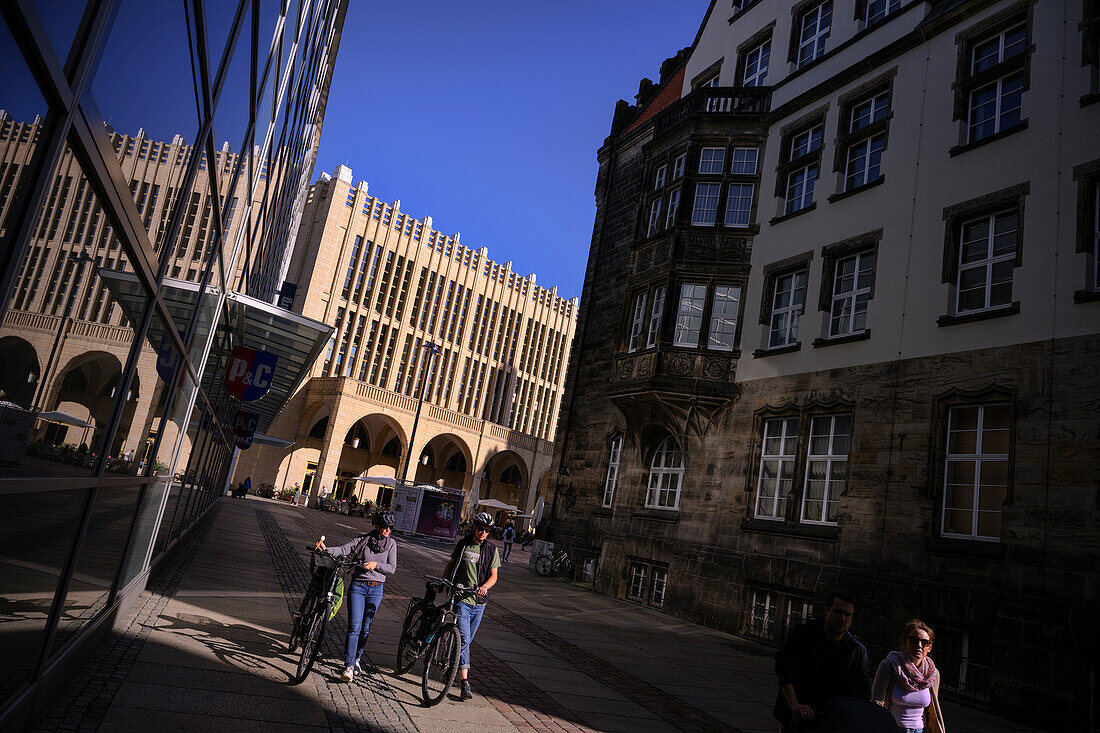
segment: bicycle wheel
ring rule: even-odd
[[[536,572],[541,576],[547,576],[550,574],[552,567],[552,562],[550,557],[546,555],[541,555],[536,559],[535,566]]]
[[[432,706],[438,704],[444,697],[450,688],[457,673],[460,662],[461,638],[457,624],[449,624],[442,627],[428,649],[422,679],[422,692],[425,705]]]
[[[302,638],[302,647],[293,684],[299,684],[307,677],[319,653],[321,644],[328,618],[326,604],[319,604],[314,613],[309,616],[308,624]]]
[[[400,675],[409,671],[422,651],[422,645],[417,638],[424,616],[424,606],[420,604],[414,604],[408,611],[402,630],[397,649],[397,662],[394,668],[395,673]]]
[[[318,589],[312,583],[303,598],[298,610],[296,614],[292,614],[293,622],[290,639],[288,644],[289,650],[292,654],[301,644],[303,634],[305,630],[305,622],[313,615],[313,611],[320,595]]]

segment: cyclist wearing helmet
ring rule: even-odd
[[[468,677],[470,666],[470,645],[482,620],[488,592],[497,582],[498,569],[501,564],[499,554],[495,545],[489,541],[489,532],[493,524],[492,516],[486,512],[480,512],[473,517],[469,534],[457,543],[443,572],[443,576],[452,582],[468,587],[477,587],[476,593],[460,599],[458,606],[457,619],[462,642],[459,672],[461,680],[461,700],[473,697]]]
[[[327,549],[322,541],[318,541],[316,549],[325,550],[334,558],[349,557],[361,563],[352,571],[352,581],[346,595],[349,616],[346,645],[345,666],[340,680],[351,682],[356,672],[363,673],[360,661],[371,624],[381,603],[386,576],[395,572],[397,565],[397,543],[390,535],[395,523],[394,515],[390,511],[380,510],[373,515],[374,528],[370,533],[361,535],[345,545]]]

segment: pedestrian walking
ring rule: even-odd
[[[485,511],[474,515],[470,532],[457,543],[443,572],[443,577],[453,583],[476,588],[476,592],[459,600],[457,612],[457,618],[462,644],[460,658],[459,674],[461,681],[461,700],[467,700],[473,696],[468,674],[471,666],[470,646],[483,617],[488,592],[496,583],[501,562],[496,546],[488,539],[493,523],[492,516]]]
[[[318,504],[318,509],[324,510],[327,499],[329,492],[327,485],[323,485],[319,493]]]
[[[293,497],[292,503],[294,506],[298,506],[302,493],[300,488],[295,484],[295,491]]]
[[[507,562],[515,541],[516,535],[513,523],[509,521],[503,531],[502,538],[503,546],[502,561]]]
[[[867,649],[849,632],[855,610],[854,601],[839,592],[830,597],[824,618],[814,619],[794,627],[776,656],[775,668],[780,689],[773,710],[773,716],[782,724],[782,733],[797,733],[820,730],[820,715],[834,697],[856,697],[866,700],[870,698],[870,680]]]
[[[317,550],[327,550],[329,555],[335,558],[347,557],[359,563],[352,572],[352,579],[346,596],[349,616],[345,649],[345,665],[340,679],[351,683],[356,673],[362,673],[361,659],[371,626],[382,601],[386,577],[393,574],[397,567],[397,542],[390,536],[395,523],[394,515],[387,511],[378,511],[373,518],[374,529],[369,533],[360,535],[350,542],[335,548],[326,548],[322,540],[317,542]]]
[[[930,654],[935,635],[932,629],[922,621],[914,619],[907,622],[902,637],[900,650],[890,652],[878,666],[872,687],[872,699],[889,710],[903,733],[946,733],[938,697],[940,676]]]

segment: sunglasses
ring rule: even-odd
[[[491,529],[487,528],[482,528],[478,527],[480,528],[475,528],[475,532],[480,533],[489,533]]]
[[[930,648],[932,645],[932,641],[927,639],[923,639],[919,637],[915,636],[909,636],[908,641],[916,646],[924,648]]]

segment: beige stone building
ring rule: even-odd
[[[335,332],[308,379],[272,424],[270,435],[293,442],[287,447],[257,446],[241,454],[235,476],[286,486],[333,489],[333,495],[378,499],[377,486],[354,480],[365,476],[389,476],[465,490],[469,498],[494,499],[530,514],[546,484],[567,362],[579,304],[537,284],[535,274],[523,276],[489,259],[485,247],[474,251],[460,244],[459,237],[434,230],[430,216],[418,219],[400,211],[400,200],[387,203],[369,195],[366,181],[353,182],[351,169],[339,165],[333,176],[323,175],[309,193],[286,280],[298,284],[295,312],[334,326]],[[422,390],[424,403],[418,422],[416,416]]]

